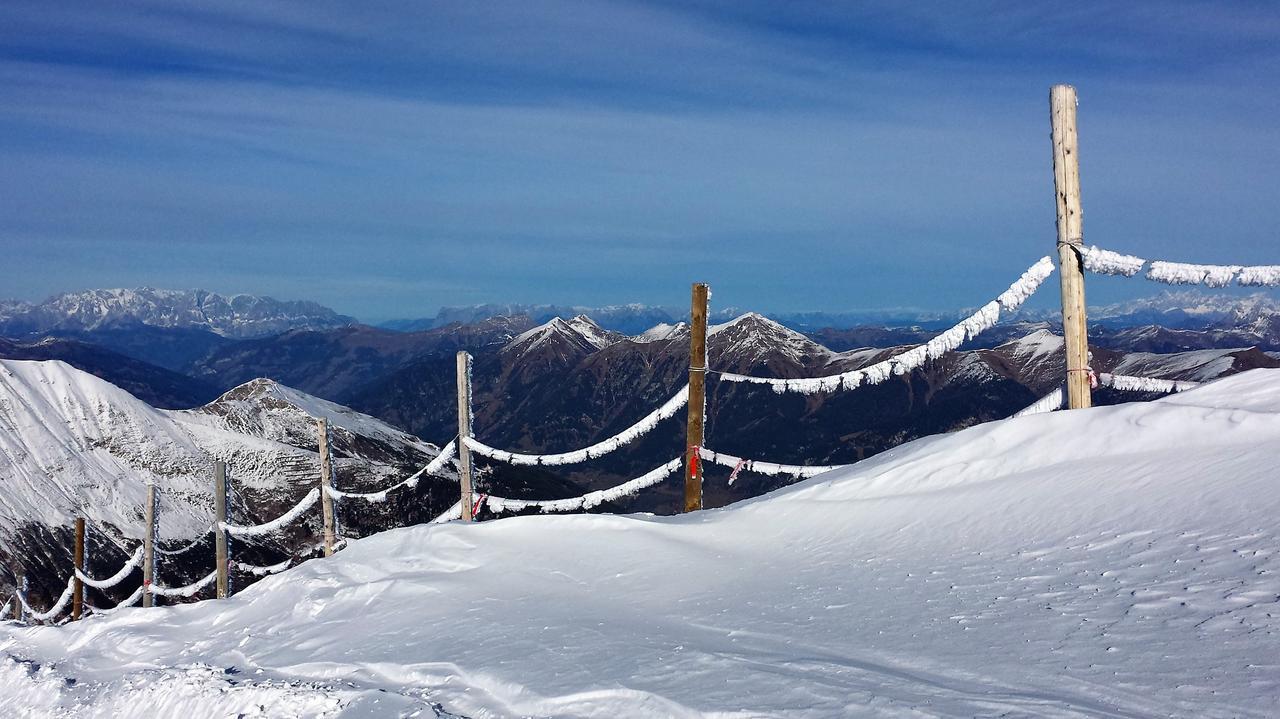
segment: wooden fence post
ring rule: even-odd
[[[471,410],[471,381],[472,357],[467,351],[458,351],[457,356],[456,374],[458,421],[458,461],[461,493],[460,504],[462,521],[473,521],[473,508],[472,459],[470,450],[464,439],[473,435],[473,424]]]
[[[704,442],[705,380],[707,365],[706,332],[707,328],[709,288],[706,283],[694,283],[692,289],[688,411],[685,468],[684,512],[700,510],[702,506],[702,477],[701,462],[698,453]]]
[[[328,490],[333,486],[327,418],[317,418],[319,437],[320,475],[320,497],[322,512],[323,527],[324,557],[333,556],[335,543],[335,518],[333,502]]]
[[[142,606],[145,608],[153,606],[154,600],[151,590],[154,579],[154,572],[156,564],[155,541],[157,519],[156,508],[156,487],[152,482],[147,485],[145,514],[144,519],[145,523],[143,565],[143,585]]]
[[[74,571],[71,619],[75,621],[81,618],[83,610],[84,586],[80,576],[84,569],[84,561],[85,521],[83,517],[76,517],[74,525],[74,546],[73,555]]]
[[[1066,361],[1068,409],[1091,407],[1090,371],[1088,364],[1087,322],[1081,249],[1083,242],[1077,123],[1077,96],[1074,86],[1056,85],[1051,88],[1051,117],[1055,190],[1057,213],[1057,234]]]
[[[218,599],[226,599],[229,593],[229,574],[227,534],[225,527],[227,516],[226,500],[227,496],[227,475],[225,462],[219,460],[215,462],[215,476],[214,509],[216,568],[217,574],[216,583],[216,595]]]

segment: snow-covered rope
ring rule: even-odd
[[[270,522],[251,526],[234,525],[223,522],[221,527],[231,534],[237,536],[251,536],[265,534],[280,530],[295,520],[314,505],[320,496],[319,488],[312,488],[294,507]]]
[[[41,621],[46,621],[58,615],[66,608],[74,593],[75,577],[70,577],[66,587],[55,604],[45,612],[36,612],[28,603],[22,591],[17,593],[20,602],[30,619]]]
[[[136,605],[143,595],[145,589],[145,585],[140,585],[130,596],[116,605],[115,607],[103,609],[89,605],[94,615],[98,615],[103,616],[112,614],[121,609]]]
[[[183,587],[171,588],[160,586],[153,583],[149,588],[150,593],[154,595],[169,597],[183,597],[188,598],[193,596],[201,590],[216,580],[218,571],[215,568],[211,573],[199,580]]]
[[[1170,380],[1104,373],[1100,373],[1098,376],[1100,385],[1122,391],[1151,392],[1169,393],[1185,391],[1200,386],[1199,382],[1179,380]]]
[[[97,589],[108,589],[118,584],[130,575],[141,563],[143,558],[144,548],[140,545],[116,574],[106,579],[100,580],[94,579],[76,568],[75,574],[84,584]]]
[[[1016,309],[1039,288],[1042,283],[1055,269],[1050,257],[1044,257],[1026,271],[1001,295],[958,323],[923,344],[867,367],[834,375],[812,378],[790,379],[769,378],[723,372],[717,373],[722,380],[770,385],[776,393],[793,392],[812,394],[879,384],[892,376],[905,374],[923,365],[927,360],[938,359],[996,324],[1002,312],[1010,312]]]
[[[783,474],[801,478],[806,478],[844,467],[845,465],[809,466],[801,465],[791,465],[746,459],[710,450],[704,447],[699,449],[699,456],[702,460],[737,470],[744,470],[770,476]],[[736,477],[731,477],[731,483]]]
[[[562,465],[579,463],[608,454],[631,442],[655,428],[659,422],[672,416],[687,403],[689,388],[687,384],[664,404],[632,426],[609,438],[585,448],[569,452],[556,454],[522,454],[496,449],[480,442],[471,436],[462,440],[471,451],[494,460],[515,465]]]
[[[1086,270],[1097,273],[1131,277],[1137,274],[1149,263],[1147,274],[1149,280],[1170,284],[1201,284],[1211,287],[1225,287],[1233,282],[1242,286],[1280,286],[1280,265],[1245,266],[1237,265],[1217,265],[1182,263],[1159,260],[1149,261],[1143,258],[1119,253],[1093,246],[1080,248]]]
[[[157,554],[168,556],[176,556],[187,552],[194,548],[203,542],[208,535],[214,531],[212,523],[209,528],[203,533],[187,544],[178,549],[172,550],[167,550],[162,548],[157,545],[153,548]]]
[[[0,608],[0,621],[7,620],[12,612],[12,603],[11,598],[5,600],[2,608]]]
[[[678,457],[641,476],[610,488],[591,492],[576,497],[554,500],[526,500],[489,496],[486,501],[487,507],[494,513],[519,511],[537,506],[542,512],[569,512],[577,510],[588,510],[607,502],[616,501],[625,497],[634,495],[642,490],[661,483],[681,466],[682,458]]]
[[[252,565],[241,562],[234,562],[235,567],[256,576],[265,576],[278,573],[289,568],[292,563],[292,559],[287,559],[274,565],[262,566]]]
[[[342,491],[326,486],[325,491],[331,498],[339,500],[346,499],[359,499],[371,502],[381,502],[385,501],[389,493],[404,487],[415,488],[421,476],[436,474],[447,462],[451,460],[456,452],[456,441],[451,441],[441,450],[439,455],[417,472],[404,480],[385,489],[375,492],[362,493]]]
[[[1064,407],[1066,402],[1066,396],[1065,387],[1060,386],[1051,392],[1037,400],[1030,405],[1012,415],[1012,417],[1019,417],[1056,411]]]
[[[450,521],[460,519],[462,514],[461,507],[461,499],[447,510],[429,522],[429,524],[441,524]]]

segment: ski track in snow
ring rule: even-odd
[[[445,710],[464,717],[570,716],[579,717],[1264,717],[1280,715],[1280,571],[1275,466],[1280,447],[1280,370],[1253,370],[1154,402],[1023,417],[913,442],[849,467],[728,508],[675,517],[586,515],[521,517],[473,525],[414,526],[355,541],[333,559],[312,561],[258,583],[230,600],[118,613],[60,627],[0,627],[0,694],[24,716],[113,716],[142,707],[181,716],[434,716]]]

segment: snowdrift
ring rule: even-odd
[[[9,707],[27,716],[387,716],[406,715],[630,717],[1034,716],[1227,717],[1280,715],[1280,566],[1276,553],[1280,498],[1274,468],[1280,459],[1280,370],[1255,370],[1155,402],[1017,418],[914,442],[865,462],[726,509],[670,518],[589,515],[519,517],[470,526],[459,523],[401,529],[354,542],[343,552],[263,581],[230,600],[117,614],[62,627],[0,628],[0,692]]]

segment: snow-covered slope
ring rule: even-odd
[[[222,460],[228,464],[241,506],[254,499],[269,512],[273,500],[286,507],[315,485],[318,471],[314,417],[325,416],[331,421],[339,466],[347,469],[344,479],[380,482],[434,457],[439,450],[372,418],[263,379],[232,390],[206,407],[185,411],[159,411],[115,386],[61,362],[0,360],[0,552],[10,553],[17,533],[31,526],[53,528],[69,526],[76,515],[85,516],[93,527],[111,527],[125,538],[141,538],[146,483],[155,482],[161,491],[160,536],[171,541],[202,535],[211,522],[212,462]]]
[[[354,542],[332,560],[310,561],[226,601],[122,613],[62,627],[0,628],[0,697],[27,716],[113,716],[134,711],[187,716],[391,716],[442,709],[473,717],[752,717],[767,716],[1266,717],[1280,714],[1280,528],[1274,465],[1280,458],[1280,370],[1254,370],[1160,401],[1000,421],[907,444],[865,462],[726,509],[668,518],[644,516],[544,516],[404,529]]]

